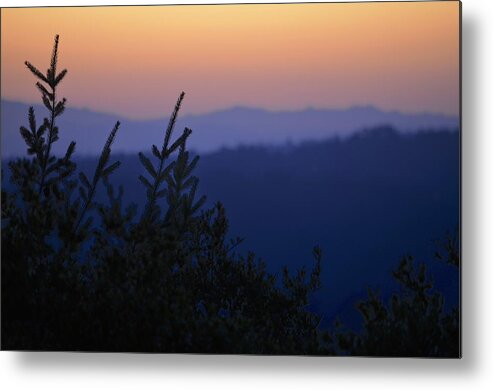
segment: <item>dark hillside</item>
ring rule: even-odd
[[[306,143],[296,147],[247,147],[223,150],[202,157],[197,167],[201,193],[207,194],[209,204],[219,201],[224,202],[230,221],[232,234],[246,238],[240,250],[253,250],[266,261],[271,271],[278,272],[283,264],[292,267],[311,262],[311,247],[319,244],[324,251],[323,276],[323,289],[316,301],[328,317],[346,310],[348,302],[354,302],[354,297],[365,295],[367,284],[382,288],[384,293],[391,290],[390,271],[402,255],[413,254],[420,260],[430,259],[435,250],[435,241],[457,228],[459,221],[459,133],[455,131],[427,132],[410,135],[402,135],[389,128],[380,128],[358,134],[348,139]],[[114,185],[124,185],[126,201],[142,203],[145,194],[137,179],[142,170],[135,156],[117,156],[122,162],[122,167],[113,174]],[[457,284],[453,273],[432,261],[429,266],[434,270],[437,284],[445,293],[451,304],[457,301]],[[94,163],[91,159],[83,159],[78,166],[83,170],[89,171]]]

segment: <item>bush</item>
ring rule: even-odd
[[[460,357],[459,310],[444,311],[444,297],[435,290],[423,264],[416,269],[413,257],[404,258],[392,275],[403,288],[386,303],[371,289],[368,299],[357,304],[363,319],[363,332],[357,333],[338,324],[333,334],[320,328],[321,316],[308,310],[310,295],[320,287],[322,250],[314,247],[314,267],[309,273],[303,268],[294,273],[284,269],[281,279],[269,273],[253,253],[242,255],[236,251],[241,239],[229,239],[225,209],[220,203],[205,209],[205,196],[197,196],[199,180],[193,173],[200,157],[191,157],[186,146],[192,131],[187,128],[175,137],[175,123],[185,95],[181,92],[166,128],[161,146],[152,145],[151,157],[138,153],[144,172],[139,178],[147,197],[144,209],[139,213],[135,205],[124,208],[122,188],[115,189],[109,180],[121,162],[111,162],[111,149],[120,127],[119,122],[111,129],[92,176],[79,171],[73,159],[76,143],[70,142],[63,157],[52,155],[52,146],[58,139],[57,119],[64,112],[66,100],[58,97],[58,88],[68,71],[57,72],[59,39],[57,35],[46,75],[28,61],[25,65],[37,79],[36,85],[48,114],[39,125],[33,107],[28,110],[28,127],[21,126],[20,133],[26,144],[28,157],[11,161],[9,167],[13,191],[2,190],[2,349],[276,354]],[[457,241],[448,237],[438,257],[457,267],[460,259]],[[95,196],[102,186],[107,192],[107,202],[97,202]]]
[[[192,131],[186,127],[178,137],[174,137],[175,124],[184,96],[180,95],[166,129],[161,147],[152,146],[152,159],[139,152],[139,157],[146,174],[139,176],[147,195],[147,204],[139,215],[135,206],[123,209],[122,189],[115,190],[110,181],[111,174],[119,167],[119,161],[111,162],[111,149],[121,123],[115,123],[103,148],[93,176],[79,171],[73,159],[76,143],[71,142],[62,158],[52,155],[52,146],[58,139],[57,119],[64,111],[66,100],[58,98],[59,85],[68,71],[57,72],[59,36],[56,36],[49,70],[44,74],[28,61],[26,65],[34,76],[48,115],[39,126],[33,108],[28,111],[28,128],[22,126],[20,132],[26,144],[28,157],[9,162],[10,179],[15,188],[13,192],[2,191],[2,348],[26,350],[63,350],[287,354],[331,354],[329,333],[319,329],[320,317],[306,310],[309,295],[319,287],[321,250],[314,248],[315,266],[308,275],[303,269],[292,275],[285,270],[281,281],[265,271],[265,265],[251,253],[244,256],[235,252],[241,239],[228,240],[228,223],[223,206],[219,203],[210,209],[204,209],[205,197],[197,197],[198,178],[192,175],[200,157],[191,158],[185,144]],[[106,189],[108,200],[104,205],[95,201],[95,195],[102,184]]]
[[[402,292],[393,294],[388,303],[384,302],[374,290],[369,289],[368,298],[357,305],[363,319],[363,330],[360,334],[350,331],[344,331],[343,327],[339,325],[340,330],[336,336],[339,351],[346,354],[360,356],[373,356],[444,357],[455,358],[460,357],[460,314],[457,305],[447,312],[444,307],[444,297],[440,292],[433,288],[433,282],[423,263],[416,266],[413,257],[409,256],[402,259],[393,274],[394,279],[398,282]],[[440,260],[445,259],[448,265],[458,268],[460,261],[458,240],[448,236],[444,244],[441,244],[442,250],[437,252],[435,257]]]

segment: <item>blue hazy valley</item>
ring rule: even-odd
[[[323,284],[313,301],[313,309],[323,314],[327,325],[338,315],[353,325],[358,317],[353,309],[354,302],[366,296],[367,286],[377,287],[386,297],[396,288],[390,273],[402,256],[411,255],[427,263],[435,278],[436,285],[445,295],[447,305],[456,305],[458,301],[458,273],[433,260],[436,244],[447,232],[454,233],[459,226],[460,202],[460,138],[458,118],[435,114],[406,114],[382,111],[369,106],[338,110],[305,110],[297,112],[276,112],[240,107],[203,115],[188,115],[180,119],[176,128],[190,127],[193,131],[189,147],[201,157],[195,173],[200,179],[199,191],[207,196],[209,207],[219,200],[225,205],[229,220],[231,235],[245,238],[236,251],[253,251],[267,263],[270,272],[278,273],[285,264],[291,269],[312,264],[311,249],[318,244],[323,250]],[[124,201],[142,206],[145,200],[145,191],[137,180],[143,169],[136,154],[140,150],[150,155],[149,144],[160,144],[167,119],[147,121],[129,121],[110,115],[68,108],[59,124],[61,134],[58,153],[72,140],[77,141],[76,159],[79,171],[92,172],[107,133],[117,119],[122,120],[122,128],[114,147],[115,158],[123,162],[112,178],[113,185],[124,187]],[[3,161],[25,154],[25,147],[17,130],[25,124],[28,105],[2,100],[1,132]],[[102,187],[97,195],[100,201],[105,201],[105,193]],[[44,110],[40,107],[35,108],[40,118]],[[10,187],[5,177],[2,186]]]

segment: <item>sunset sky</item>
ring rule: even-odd
[[[201,113],[239,105],[279,110],[303,109],[307,107],[334,108],[371,104],[380,108],[412,112],[428,111],[459,115],[459,2],[452,2],[244,5],[38,8],[1,9],[1,96],[5,99],[38,102],[39,98],[33,79],[23,64],[26,59],[43,70],[48,67],[54,35],[60,34],[59,66],[70,70],[60,89],[71,107],[85,107],[95,110],[120,114],[132,118],[152,118],[166,116],[181,90],[188,92],[183,113]]]

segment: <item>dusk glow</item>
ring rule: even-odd
[[[360,104],[371,104],[380,108],[412,112],[429,111],[455,115],[459,114],[459,2],[418,2],[410,3],[320,4],[177,6],[2,9],[1,97],[5,99],[35,102],[38,98],[33,79],[22,63],[27,59],[43,70],[50,62],[46,54],[51,47],[55,33],[60,35],[60,66],[70,69],[62,88],[70,107],[85,107],[135,118],[165,117],[181,90],[188,92],[183,113],[202,113],[237,105],[288,110],[310,107],[337,108]]]

